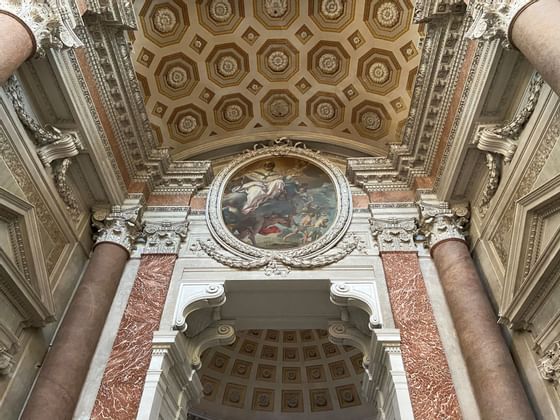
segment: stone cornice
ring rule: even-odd
[[[52,48],[60,49],[81,47],[82,43],[73,31],[73,24],[69,19],[67,8],[64,0],[58,0],[49,2],[42,0],[0,0],[0,13],[7,13],[22,22],[33,36],[34,48],[34,54],[37,56],[44,56],[47,49]]]
[[[460,72],[464,63],[467,41],[463,36],[465,31],[465,18],[463,13],[449,13],[428,23],[426,36],[423,41],[421,62],[416,77],[409,117],[404,130],[402,143],[398,145],[391,145],[390,151],[387,157],[349,158],[347,166],[347,173],[349,180],[367,191],[407,190],[411,188],[415,178],[430,176],[435,155],[438,148],[438,139],[442,142],[441,135]]]
[[[92,69],[96,69],[94,75],[104,109],[108,116],[131,181],[146,185],[147,189],[146,193],[165,194],[191,194],[211,182],[213,175],[210,162],[204,161],[172,162],[168,149],[159,147],[154,137],[145,107],[142,93],[133,67],[129,42],[125,32],[136,27],[132,6],[114,0],[105,5],[96,0],[89,0],[88,10],[84,16],[84,35],[87,59]]]

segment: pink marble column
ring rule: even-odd
[[[45,419],[68,420],[72,419],[88,370],[127,260],[138,232],[138,220],[139,206],[123,209],[119,206],[115,206],[110,214],[94,220],[99,229],[99,235],[86,270],[81,281],[56,334],[52,347],[48,352],[26,406],[20,418],[24,420],[40,420]]]
[[[416,252],[382,252],[381,255],[394,319],[401,336],[401,350],[407,378],[414,416],[417,419],[460,419],[461,415],[457,398],[446,359],[422,276]]]
[[[24,62],[34,53],[36,47],[35,43],[35,39],[31,31],[20,18],[13,14],[4,10],[0,10],[0,85],[4,83],[17,69]]]
[[[514,45],[518,48],[537,70],[556,93],[560,95],[560,0],[539,0],[537,1],[528,1],[525,7],[516,14],[511,23],[509,30],[510,38]]]
[[[68,420],[72,419],[74,409],[78,401],[94,352],[127,260],[129,255],[127,250],[120,246],[109,242],[104,242],[95,247],[86,271],[59,329],[52,347],[46,357],[28,402],[21,416],[21,420],[32,420],[47,419]]]
[[[105,369],[102,381],[92,413],[91,419],[116,419],[123,420],[136,418],[142,392],[151,357],[153,334],[158,328],[169,284],[177,255],[142,255],[137,276],[115,339],[108,363]]]
[[[478,404],[482,419],[506,419],[527,420],[534,419],[534,417],[508,348],[498,326],[496,316],[483,287],[466,243],[462,239],[454,237],[432,242],[431,251],[454,323]]]

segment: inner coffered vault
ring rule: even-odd
[[[135,10],[139,17],[139,31],[130,34],[133,44],[133,60],[153,129],[161,145],[171,148],[175,158],[189,158],[231,145],[265,139],[282,134],[334,144],[375,156],[386,156],[390,144],[399,144],[410,105],[414,78],[420,61],[421,25],[412,25],[412,4],[407,0],[366,1],[314,0],[253,1],[207,0],[194,2],[155,0],[135,3]]]

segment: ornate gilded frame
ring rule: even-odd
[[[256,144],[253,149],[245,151],[222,170],[215,178],[210,188],[207,201],[207,224],[210,232],[215,241],[224,249],[246,260],[275,260],[286,265],[298,266],[290,263],[289,261],[308,259],[324,253],[334,247],[344,236],[351,222],[352,210],[352,197],[349,184],[341,170],[335,166],[318,152],[307,148],[302,142],[294,142],[284,138],[273,141],[270,145]],[[225,187],[233,176],[244,167],[254,162],[264,159],[276,157],[293,157],[308,161],[325,172],[331,180],[335,188],[337,200],[336,216],[334,221],[324,235],[312,243],[296,248],[284,250],[272,250],[262,249],[248,244],[235,237],[225,226],[222,215],[222,198]]]

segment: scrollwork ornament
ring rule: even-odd
[[[280,138],[267,144],[258,144],[235,159],[216,176],[210,188],[207,201],[207,221],[209,229],[217,244],[227,252],[241,258],[236,258],[219,251],[215,245],[199,242],[201,249],[217,261],[232,268],[251,269],[270,267],[268,271],[277,274],[274,265],[303,269],[319,267],[338,261],[355,250],[360,241],[352,234],[342,241],[351,221],[352,205],[350,188],[344,174],[335,166],[318,152],[308,149],[303,143],[292,141],[287,138]],[[222,213],[222,198],[226,185],[239,169],[257,161],[283,157],[294,158],[309,162],[324,172],[332,182],[336,197],[335,211],[329,228],[318,238],[299,247],[287,249],[266,249],[251,245],[237,238],[225,225]],[[340,241],[334,253],[326,253]]]

